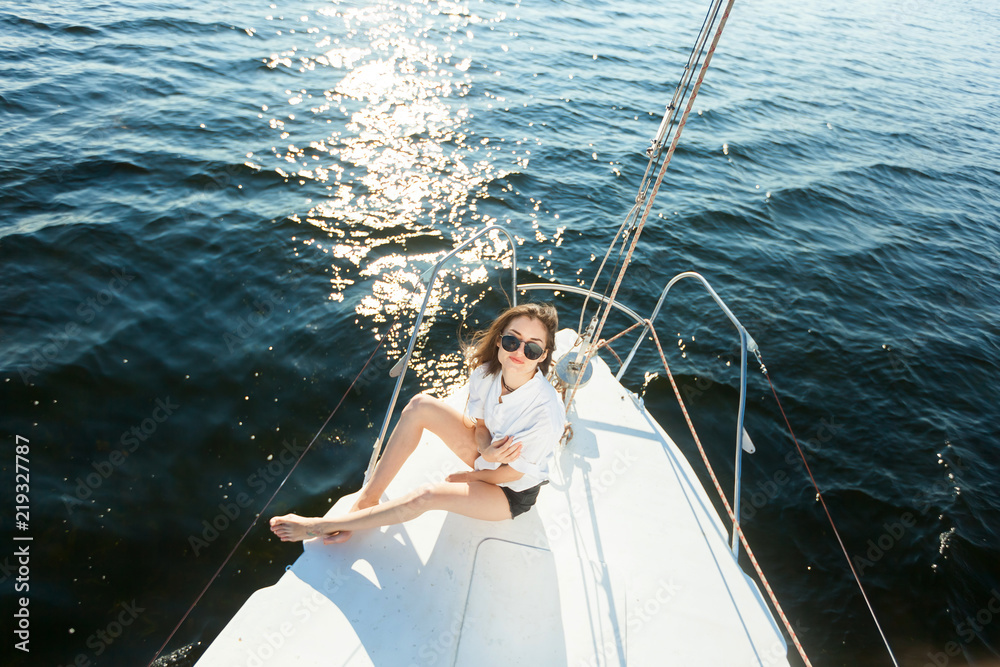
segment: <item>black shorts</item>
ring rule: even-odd
[[[515,491],[503,486],[500,487],[506,496],[510,507],[510,511],[512,519],[529,510],[535,504],[541,486],[547,482],[542,483],[523,491]]]

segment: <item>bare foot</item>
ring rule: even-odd
[[[357,512],[378,505],[379,503],[378,499],[374,500],[367,500],[360,492],[349,511],[350,513]],[[346,542],[352,537],[352,531],[337,531],[327,536],[323,539],[324,544],[334,544]]]
[[[322,536],[324,544],[334,544],[346,542],[352,537],[352,531],[335,531],[325,535],[320,526],[326,519],[303,517],[293,514],[289,514],[279,517],[274,517],[269,521],[272,532],[283,541],[295,542]],[[377,500],[371,501],[364,498],[359,494],[349,512],[357,512],[379,504]]]
[[[319,536],[319,532],[315,528],[323,519],[302,517],[294,514],[290,514],[279,517],[270,518],[270,526],[273,533],[283,541],[300,541]]]

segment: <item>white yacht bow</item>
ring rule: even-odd
[[[622,387],[598,357],[591,380],[579,390],[569,415],[573,438],[556,452],[550,484],[543,488],[535,508],[514,520],[491,523],[433,510],[406,524],[358,533],[348,543],[327,546],[313,539],[276,585],[255,592],[200,659],[198,666],[329,665],[372,665],[383,667],[494,665],[787,665],[785,641],[755,583],[741,569],[729,545],[726,529],[685,457],[632,393]],[[429,433],[386,492],[392,498],[461,468],[462,462]],[[564,329],[558,337],[557,358],[576,340],[576,333]],[[342,497],[329,514],[345,513],[352,499]],[[465,389],[448,399],[462,404]]]

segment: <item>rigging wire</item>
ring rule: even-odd
[[[783,408],[770,376],[765,367],[758,351],[757,356],[761,364],[763,373],[767,379],[777,404],[800,457],[816,492],[816,497],[821,504],[846,560],[874,622],[884,644],[894,665],[899,666],[897,662],[886,636],[880,624],[862,583],[832,517],[799,443]]]
[[[641,217],[632,235],[628,250],[603,311],[599,307],[600,321],[597,325],[590,341],[580,360],[580,367],[585,368],[597,350],[592,341],[598,341],[612,309],[612,305],[623,281],[641,233],[647,221],[657,194],[688,118],[730,14],[734,0],[728,0],[726,7],[718,22],[718,27],[707,51],[697,77],[688,97],[684,110],[673,132],[669,147],[666,152],[649,196],[645,201]],[[710,13],[712,22],[706,21],[705,28],[699,36],[699,41],[703,45],[718,15],[718,8],[723,0],[714,0]],[[568,411],[581,384],[584,374],[579,372],[570,392],[566,405]],[[680,95],[680,91],[676,91],[675,98]]]
[[[261,509],[254,517],[250,524],[226,557],[170,633],[147,666],[152,667],[171,640],[211,586],[256,524],[259,519],[270,505],[301,461],[318,439],[320,435],[337,412],[353,387],[372,361],[385,340],[389,336],[382,336],[357,375],[345,391],[337,405],[323,423],[309,444],[301,453],[287,474]]]
[[[721,0],[713,0],[706,14],[672,98],[666,109],[660,125],[646,152],[649,158],[644,175],[641,179],[634,205],[624,219],[609,247],[593,279],[590,290],[594,291],[607,261],[618,242],[618,238],[622,235],[622,244],[611,275],[615,274],[625,249],[630,231],[635,228],[635,216],[646,200],[651,181],[651,174],[659,172],[664,159],[663,148],[664,139],[672,133],[677,126],[676,111],[690,91],[693,75],[705,51],[705,46],[712,27],[716,22],[721,4]],[[590,295],[588,294],[581,309],[579,331],[583,331],[583,324]],[[602,295],[606,297],[612,284],[610,277]],[[596,313],[600,312],[599,304]]]

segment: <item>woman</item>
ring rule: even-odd
[[[369,480],[361,490],[348,514],[332,519],[302,517],[292,514],[270,519],[271,530],[283,541],[297,541],[322,536],[327,544],[346,541],[353,531],[408,521],[431,509],[440,509],[479,519],[494,521],[514,518],[534,505],[540,486],[547,481],[549,460],[563,431],[564,411],[559,395],[545,377],[549,369],[558,324],[557,313],[552,305],[528,303],[505,310],[489,328],[474,338],[468,403],[464,414],[440,400],[420,393],[407,404]],[[443,483],[429,485],[380,505],[382,494],[419,443],[424,429],[434,432],[472,470],[450,474]]]

